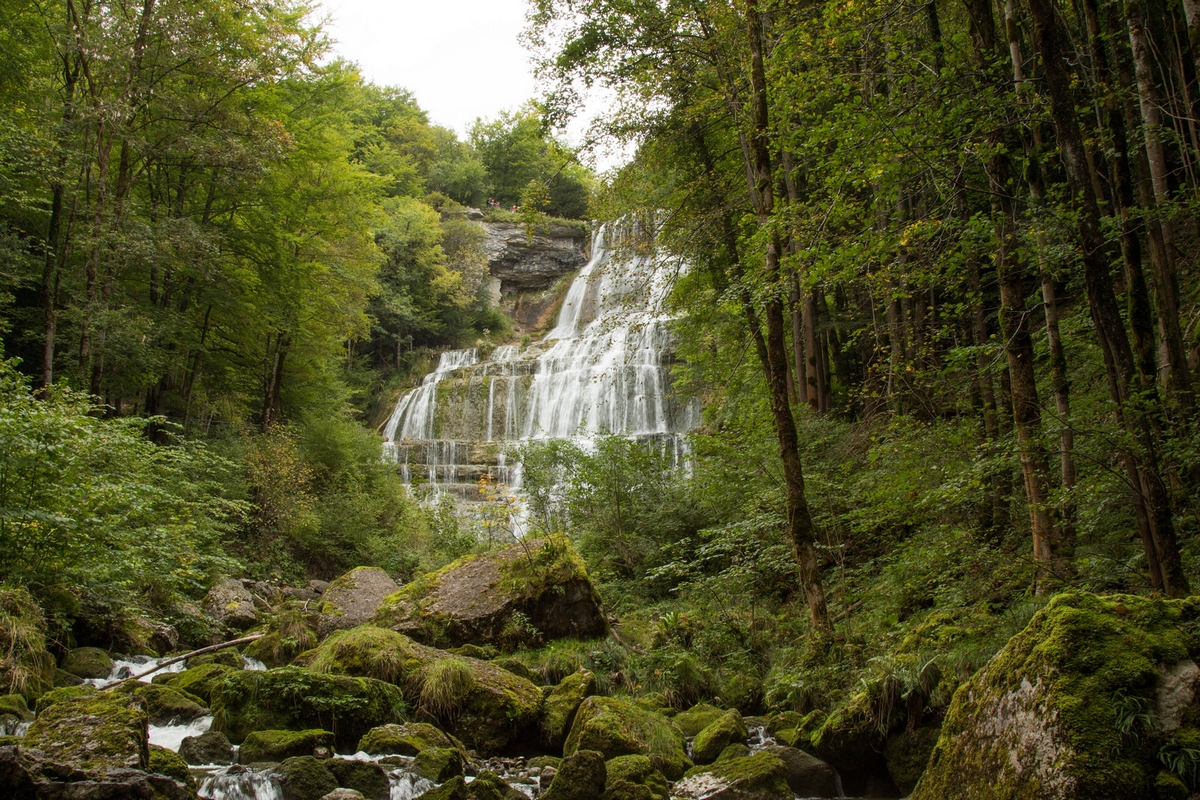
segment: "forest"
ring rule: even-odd
[[[307,5],[227,0],[0,0],[0,644],[32,613],[47,648],[59,656],[80,646],[146,651],[154,624],[198,646],[230,633],[198,610],[221,578],[297,586],[358,567],[381,567],[419,610],[441,578],[471,558],[496,557],[515,537],[512,493],[481,478],[481,515],[463,515],[382,460],[379,431],[392,403],[453,348],[492,348],[519,340],[515,322],[494,301],[480,226],[467,213],[523,225],[530,238],[551,221],[637,220],[687,266],[671,287],[674,392],[700,401],[686,465],[621,434],[523,445],[527,541],[544,541],[552,575],[583,573],[603,601],[612,635],[548,640],[522,611],[494,641],[461,641],[387,616],[391,629],[478,657],[478,644],[553,686],[581,669],[596,677],[592,691],[680,720],[702,706],[762,720],[776,741],[832,763],[853,795],[915,797],[1188,797],[1200,790],[1200,703],[1168,711],[1162,677],[1200,658],[1200,8],[1193,0],[530,0],[526,36],[546,93],[518,110],[478,121],[465,138],[432,124],[410,92],[367,82],[331,46]],[[1062,747],[1011,770],[1028,729],[980,735],[992,696],[1021,685],[1050,686],[1033,715]],[[274,638],[267,666],[336,664],[314,622],[291,605],[259,623]],[[588,141],[620,144],[630,160],[602,175],[560,133],[601,88],[613,106],[591,122]],[[0,679],[25,687],[15,632]],[[683,778],[647,733],[653,764],[672,782]]]

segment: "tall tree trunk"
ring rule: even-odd
[[[768,231],[765,258],[765,270],[768,283],[764,315],[766,322],[767,377],[770,390],[772,410],[783,468],[786,491],[786,509],[794,553],[798,564],[801,584],[807,598],[814,631],[826,633],[832,630],[815,547],[815,529],[807,502],[796,428],[787,394],[786,377],[788,362],[785,340],[782,296],[785,289],[780,264],[780,240],[772,224],[773,202],[773,184],[770,158],[768,102],[763,52],[762,24],[756,0],[746,0],[746,22],[750,46],[751,105],[753,124],[750,140],[752,160],[747,166],[751,183],[749,187],[760,226]]]
[[[1064,56],[1055,5],[1049,0],[1030,0],[1029,4],[1043,64],[1045,90],[1050,99],[1051,117],[1071,189],[1080,206],[1078,219],[1089,308],[1099,340],[1119,418],[1136,442],[1141,482],[1153,528],[1155,553],[1162,568],[1165,592],[1173,597],[1188,593],[1188,581],[1183,572],[1167,490],[1161,476],[1157,442],[1145,414],[1126,406],[1136,373],[1132,352],[1112,285],[1100,223],[1099,207],[1092,183],[1071,90],[1071,79]]]

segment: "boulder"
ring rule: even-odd
[[[152,744],[149,747],[149,758],[147,772],[168,776],[181,783],[194,789],[196,788],[195,780],[191,774],[187,763],[179,754],[167,748]]]
[[[254,730],[333,730],[336,735],[335,743],[340,750],[350,750],[370,728],[402,720],[405,707],[404,697],[399,688],[391,684],[368,678],[320,674],[294,667],[286,667],[272,670],[235,672],[213,688],[211,707],[215,719],[214,728],[223,732],[235,743],[240,743]]]
[[[606,763],[606,799],[609,795],[624,796],[639,796],[644,794],[628,786],[640,786],[646,789],[645,795],[652,800],[667,800],[670,794],[669,785],[664,775],[655,767],[648,757],[640,755],[629,755],[609,759]],[[617,787],[618,782],[628,784],[624,787]]]
[[[711,723],[696,735],[693,743],[692,758],[696,764],[709,764],[717,760],[721,753],[729,744],[744,743],[748,735],[746,727],[738,709],[731,709],[716,720]]]
[[[33,720],[34,714],[29,708],[25,698],[21,695],[17,694],[0,696],[0,715],[10,715],[23,722],[28,722]]]
[[[77,686],[63,687],[53,689],[41,695],[35,703],[35,711],[40,714],[44,710],[54,704],[77,698],[94,696],[99,692],[96,688],[88,684],[82,684]]]
[[[564,678],[549,694],[543,703],[542,716],[543,743],[551,750],[561,750],[573,723],[578,709],[585,699],[596,693],[596,683],[594,674],[590,671],[582,669]]]
[[[317,634],[321,640],[334,631],[353,628],[371,620],[385,599],[399,589],[398,584],[383,570],[377,567],[357,567],[330,583],[321,597],[317,622]]]
[[[339,786],[349,790],[355,790],[368,800],[390,800],[390,785],[387,773],[378,763],[349,759],[333,758],[325,761],[326,768],[336,777]]]
[[[212,691],[215,686],[237,670],[221,664],[210,663],[195,667],[190,667],[183,671],[170,676],[166,685],[199,698],[205,702],[211,704]]]
[[[204,612],[221,626],[235,630],[243,631],[253,626],[258,621],[253,597],[240,581],[230,578],[224,578],[215,583],[204,598],[202,605]]]
[[[207,706],[201,698],[181,690],[166,685],[144,684],[131,681],[123,684],[116,690],[121,693],[134,695],[140,699],[147,713],[150,724],[161,725],[189,722],[209,714]]]
[[[224,649],[190,658],[186,661],[186,666],[190,669],[212,664],[223,665],[233,669],[244,669],[245,663],[237,647],[229,647]]]
[[[709,704],[700,703],[685,711],[678,713],[673,717],[673,721],[686,737],[694,737],[711,724],[722,717],[727,712]]]
[[[599,800],[606,788],[607,776],[605,761],[601,753],[590,750],[581,750],[563,759],[547,791],[541,796],[542,800]]]
[[[825,762],[801,750],[792,747],[778,746],[768,746],[762,750],[776,755],[784,762],[786,769],[786,780],[793,793],[799,796],[809,798],[832,798],[841,796],[838,790],[838,777],[834,768]]]
[[[55,688],[81,685],[85,680],[56,666],[53,679],[53,685]]]
[[[338,788],[322,797],[321,800],[365,800],[364,794],[358,790],[343,788]]]
[[[418,775],[436,783],[441,783],[463,773],[465,759],[459,750],[451,747],[427,747],[418,753],[411,766],[411,770]]]
[[[312,756],[318,747],[332,750],[334,743],[334,734],[328,731],[315,729],[300,731],[270,730],[249,732],[238,751],[238,759],[241,764],[249,764],[257,762],[279,762],[291,757],[300,756]]]
[[[283,800],[318,800],[338,788],[337,780],[327,767],[325,762],[310,755],[289,758],[278,765],[274,771],[279,784]]]
[[[690,800],[792,800],[793,794],[786,780],[787,768],[783,760],[773,753],[761,752],[749,757],[723,761],[707,766],[693,768],[672,787],[672,796]]]
[[[94,679],[107,678],[113,670],[113,662],[108,653],[97,647],[81,647],[69,651],[60,666],[64,671],[83,679]]]
[[[465,757],[465,750],[460,742],[428,723],[411,722],[409,723],[384,725],[370,730],[360,739],[357,750],[372,755],[397,755],[414,756],[428,748],[453,748],[459,750]]]
[[[22,746],[0,746],[0,785],[3,789],[5,798],[16,800],[121,800],[125,798],[152,798],[156,800],[195,800],[196,794],[189,785],[170,776],[132,769],[114,768],[101,775],[85,772],[48,759],[41,751]]]
[[[901,793],[906,795],[911,793],[925,769],[939,736],[939,727],[921,727],[909,732],[902,732],[889,738],[884,750],[888,771],[894,783]]]
[[[492,772],[486,770],[479,773],[469,785],[462,776],[457,776],[436,787],[430,789],[420,796],[421,800],[527,800],[526,796],[514,789]]]
[[[715,761],[719,761],[746,757],[752,754],[751,749],[746,744],[740,743],[735,743],[726,746],[720,753]]]
[[[629,701],[608,697],[593,696],[586,699],[579,708],[563,749],[564,756],[569,756],[582,749],[599,751],[607,760],[624,755],[646,755],[656,767],[669,779],[676,780],[692,765],[686,754],[683,736],[671,722],[657,713],[644,709]]]
[[[543,699],[541,690],[530,682],[488,662],[457,656],[419,644],[396,632],[368,625],[332,634],[316,649],[298,657],[297,662],[317,671],[345,675],[367,675],[392,682],[403,689],[410,708],[460,739],[469,747],[488,754],[503,750],[511,742],[523,736],[537,722]]]
[[[966,798],[978,799],[1034,797],[1055,800],[1109,797],[1135,800],[1170,795],[1171,764],[1187,766],[1187,753],[1200,749],[1200,707],[1195,680],[1181,682],[1172,677],[1199,673],[1186,665],[1200,660],[1200,638],[1194,633],[1200,620],[1200,597],[1172,600],[1117,595],[1104,597],[1078,592],[1059,593],[990,661],[954,694],[929,763],[911,795],[914,800]]]
[[[211,730],[195,737],[186,737],[182,740],[179,751],[180,756],[190,765],[201,765],[210,764],[227,765],[233,763],[233,748],[227,737],[219,731]]]
[[[138,699],[125,694],[113,692],[94,694],[61,701],[41,710],[26,734],[24,746],[44,752],[48,760],[69,765],[84,772],[101,773],[113,769],[145,770],[149,760],[148,743],[148,718]]]
[[[566,537],[551,537],[522,543],[494,553],[470,556],[412,582],[387,598],[374,617],[375,624],[406,634],[429,645],[448,648],[469,642],[513,646],[568,637],[591,638],[605,635],[609,628],[599,597],[588,576],[583,562]]]

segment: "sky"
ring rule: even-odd
[[[476,117],[495,118],[502,110],[514,110],[538,93],[528,53],[517,39],[525,25],[526,0],[322,0],[322,11],[329,16],[328,29],[339,55],[358,64],[365,79],[377,84],[403,87],[412,93],[433,123],[449,127],[464,137]]]

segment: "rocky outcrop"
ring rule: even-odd
[[[377,567],[357,567],[329,584],[322,595],[317,623],[317,631],[319,638],[323,639],[336,630],[349,629],[370,621],[385,599],[400,588],[385,571]]]
[[[240,581],[230,578],[224,578],[215,583],[205,597],[202,605],[205,613],[220,625],[236,630],[246,630],[256,623],[256,611],[253,597]]]
[[[434,646],[448,647],[471,643],[492,643],[512,646],[566,638],[591,638],[607,634],[608,626],[599,597],[588,576],[584,562],[565,537],[551,537],[517,544],[507,549],[463,559],[407,585],[387,598],[376,614],[373,622]]]
[[[1058,595],[980,671],[956,692],[928,765],[912,793],[913,800],[1031,798],[1054,800],[1118,797],[1132,800],[1189,795],[1180,778],[1187,779],[1191,756],[1200,746],[1200,711],[1195,682],[1176,680],[1176,675],[1199,674],[1186,665],[1200,661],[1200,639],[1195,632],[1200,616],[1200,597],[1172,600],[1068,592]]]
[[[109,770],[129,769],[144,770],[148,764],[148,718],[139,698],[116,692],[100,693],[64,700],[41,710],[25,737],[25,746],[43,751],[48,759],[90,773],[102,774]]]
[[[569,756],[581,750],[595,750],[608,759],[626,755],[647,755],[656,768],[669,779],[676,780],[692,765],[686,754],[683,736],[665,717],[618,698],[594,696],[585,700],[579,708],[563,751],[564,756]]]
[[[587,262],[590,238],[590,233],[580,228],[558,224],[534,227],[531,238],[525,226],[518,223],[500,222],[484,222],[485,237],[484,246],[491,275],[501,281],[501,290],[535,290],[549,287],[565,274],[581,267]]]
[[[51,759],[43,751],[23,746],[0,746],[0,785],[4,797],[16,800],[113,800],[117,798],[153,798],[157,800],[195,800],[196,795],[185,783],[173,777],[135,769],[121,768],[110,769],[102,774],[90,773]]]

